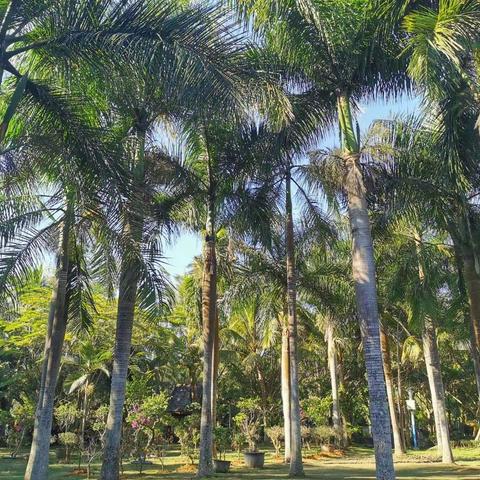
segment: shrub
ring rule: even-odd
[[[225,460],[227,448],[231,445],[232,438],[231,440],[231,430],[225,427],[220,426],[215,428],[214,433],[215,438],[215,442],[219,455],[219,459],[221,459],[223,453],[223,459]]]
[[[238,430],[234,430],[232,437],[232,449],[237,452],[238,456],[239,457],[240,457],[240,453],[242,448],[246,442],[246,439],[242,431]]]
[[[189,408],[191,412],[190,416],[185,417],[177,422],[175,428],[175,433],[179,439],[181,447],[181,454],[185,457],[189,459],[191,464],[194,464],[198,454],[198,446],[200,438],[200,405],[196,403],[192,403]]]
[[[268,436],[272,443],[274,447],[276,456],[280,456],[281,452],[282,442],[284,439],[284,431],[283,427],[279,426],[273,426],[271,427],[267,427],[265,430],[266,435]]]
[[[259,428],[260,424],[259,417],[261,412],[259,399],[255,397],[256,398],[245,398],[238,401],[237,406],[240,411],[234,418],[234,421],[237,426],[242,432],[248,444],[249,452],[257,452],[257,445],[259,438]]]
[[[73,432],[63,432],[58,435],[59,440],[60,444],[65,447],[65,462],[70,464],[70,453],[72,448],[78,445],[79,441],[77,434]]]
[[[332,438],[337,438],[337,433],[333,427],[327,426],[318,426],[313,428],[311,433],[313,441],[318,445],[328,444]]]
[[[4,416],[5,420],[9,419],[13,422],[8,431],[7,438],[7,444],[11,450],[10,454],[12,458],[16,457],[20,448],[21,448],[26,431],[33,426],[35,414],[35,407],[32,401],[25,396],[22,396],[21,401],[14,400],[8,415]]]
[[[317,426],[325,425],[329,422],[331,403],[332,405],[332,399],[330,395],[329,395],[322,398],[318,397],[312,396],[302,401],[302,409],[307,417]]]

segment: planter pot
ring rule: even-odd
[[[214,465],[214,471],[217,473],[228,473],[230,468],[231,463],[230,461],[214,459],[216,460],[213,461]]]
[[[250,468],[263,468],[264,464],[265,456],[264,452],[246,452],[245,451],[244,456],[245,465]]]

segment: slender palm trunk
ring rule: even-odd
[[[217,404],[218,380],[219,358],[219,323],[218,308],[216,312],[215,329],[215,333],[213,353],[213,373],[212,382],[211,405],[212,413],[211,415],[213,428],[215,428],[217,421]],[[213,456],[216,457],[217,453],[217,447],[214,441],[213,443]]]
[[[437,433],[437,439],[441,442],[438,446],[439,450],[442,455],[442,462],[449,464],[454,462],[450,441],[448,421],[445,404],[445,395],[443,382],[441,374],[441,368],[436,335],[435,327],[431,319],[428,316],[424,321],[422,336],[423,347],[428,379],[431,393],[433,409]]]
[[[325,330],[325,337],[327,345],[327,356],[331,387],[332,401],[332,419],[333,427],[337,435],[337,439],[341,439],[343,434],[342,417],[340,405],[339,396],[337,369],[337,358],[334,333],[334,326],[330,319],[328,319]]]
[[[396,350],[397,366],[397,409],[399,422],[402,441],[405,450],[406,452],[406,439],[405,432],[406,428],[405,423],[404,404],[402,400],[403,398],[403,384],[402,379],[401,360],[400,345],[397,340]]]
[[[448,420],[446,412],[444,387],[441,372],[441,367],[437,341],[436,329],[433,321],[430,316],[425,316],[423,323],[422,336],[423,350],[431,396],[434,416],[437,441],[437,447],[442,456],[442,462],[449,464],[454,462],[450,442]],[[417,253],[418,269],[419,281],[423,282],[425,278],[425,274],[420,254],[421,237],[419,233],[415,231],[414,234]]]
[[[286,176],[286,245],[287,267],[287,296],[288,318],[288,335],[290,358],[290,399],[291,445],[290,455],[291,454],[289,475],[292,477],[304,477],[302,455],[301,426],[299,390],[297,345],[298,341],[297,332],[296,291],[296,276],[293,221],[293,214],[291,192],[291,176],[290,169],[287,169]]]
[[[470,327],[471,335],[470,348],[475,371],[478,399],[478,407],[480,411],[480,277],[477,272],[475,266],[475,261],[473,253],[470,249],[464,248],[462,253],[463,267],[463,276],[468,297],[470,316]]]
[[[33,436],[29,458],[25,474],[25,480],[43,480],[48,478],[49,453],[55,393],[61,361],[63,347],[67,323],[67,290],[69,266],[69,256],[70,232],[73,216],[73,203],[69,198],[61,235],[59,250],[59,262],[57,276],[57,282],[54,295],[52,299],[51,317],[46,338],[44,365],[43,363],[41,385],[36,410]]]
[[[338,383],[341,391],[345,391],[346,387],[344,374],[343,363],[341,356],[337,356],[337,365]],[[344,410],[341,410],[342,423],[343,429],[343,446],[348,446],[350,441],[349,434],[347,429],[348,421]]]
[[[382,327],[381,332],[381,344],[383,357],[385,381],[387,390],[387,395],[394,443],[395,453],[398,455],[402,455],[406,453],[405,447],[403,443],[395,405],[392,368],[391,367],[391,361],[388,337]]]
[[[380,327],[378,313],[375,264],[372,239],[363,179],[359,163],[359,145],[354,133],[353,124],[348,96],[340,95],[338,99],[339,122],[344,140],[344,156],[346,172],[345,179],[345,187],[348,199],[348,204],[352,241],[352,270],[356,296],[357,312],[362,337],[369,392],[371,422],[376,464],[376,480],[391,480],[395,479],[391,438],[391,431],[380,341]]]
[[[84,393],[81,424],[80,441],[80,448],[79,461],[78,465],[80,469],[82,458],[85,451],[85,433],[87,420],[88,410],[88,393],[89,383],[88,378],[84,386]]]
[[[214,207],[215,203],[213,178],[211,168],[209,163],[210,190],[208,204],[208,216],[206,228],[206,235],[204,249],[204,258],[202,288],[203,343],[204,347],[203,358],[203,390],[201,414],[199,463],[197,477],[205,477],[213,474],[213,430],[212,407],[212,395],[214,380],[214,357],[216,330],[217,308],[217,272],[216,243]]]
[[[119,291],[113,365],[111,379],[110,402],[105,433],[105,441],[101,474],[101,480],[119,480],[120,452],[126,386],[131,348],[132,333],[136,300],[139,278],[138,256],[141,254],[140,247],[142,240],[144,219],[140,193],[145,177],[145,150],[146,126],[137,126],[137,149],[134,170],[135,181],[138,191],[134,193],[130,205],[130,210],[127,214],[124,229],[124,234],[131,242],[131,247],[135,252],[126,252],[123,256],[120,269]]]
[[[282,325],[281,365],[281,389],[283,413],[284,425],[285,457],[285,463],[289,463],[291,455],[290,453],[291,441],[290,398],[291,397],[290,390],[290,355],[289,348],[288,325]]]
[[[212,391],[212,417],[213,425],[215,426],[217,422],[217,406],[218,384],[218,375],[220,359],[219,354],[220,345],[219,342],[219,324],[218,309],[216,313],[215,330],[214,346],[213,355],[213,368]]]

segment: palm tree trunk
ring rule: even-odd
[[[341,391],[345,391],[346,387],[345,380],[342,357],[337,356],[337,365],[338,383]],[[343,431],[343,446],[346,447],[348,446],[350,441],[349,434],[347,429],[348,421],[344,410],[341,410],[342,421]]]
[[[29,458],[25,474],[25,480],[43,480],[48,478],[49,453],[55,393],[61,361],[63,347],[67,323],[67,292],[69,265],[70,232],[73,215],[73,200],[69,197],[67,205],[67,210],[63,224],[59,248],[59,262],[57,276],[57,283],[54,295],[52,299],[52,320],[49,324],[46,339],[44,364],[42,370],[41,388],[36,409],[33,436]]]
[[[122,264],[120,278],[119,298],[118,303],[113,367],[111,378],[110,403],[105,435],[105,443],[101,474],[101,480],[118,480],[119,476],[120,454],[120,448],[126,385],[131,347],[131,342],[138,281],[137,270],[129,259],[123,259]]]
[[[464,248],[462,253],[463,267],[463,276],[468,297],[470,314],[470,325],[471,337],[470,346],[476,379],[478,398],[478,405],[480,410],[480,277],[477,272],[475,266],[475,262],[473,252],[469,249]]]
[[[425,316],[423,324],[422,335],[423,350],[432,402],[434,417],[438,449],[442,456],[442,462],[449,464],[454,463],[450,442],[448,420],[446,413],[444,387],[441,372],[441,367],[437,341],[436,329],[433,321],[429,316]],[[421,236],[418,232],[414,231],[416,249],[418,260],[418,274],[421,283],[425,278],[425,274],[420,255]]]
[[[449,428],[445,405],[445,396],[443,382],[441,374],[441,368],[436,335],[435,327],[432,320],[427,316],[424,321],[422,336],[423,347],[429,385],[431,393],[433,409],[436,427],[437,438],[439,450],[442,455],[442,462],[449,464],[454,462],[453,456],[450,444]]]
[[[105,480],[119,480],[120,452],[126,386],[129,362],[135,308],[139,277],[139,269],[136,257],[141,254],[140,249],[143,233],[144,219],[140,196],[141,189],[144,183],[145,173],[145,154],[146,126],[138,124],[136,135],[136,154],[134,170],[134,174],[137,190],[133,195],[124,228],[124,236],[131,241],[130,248],[135,251],[125,252],[121,261],[118,303],[113,365],[111,379],[110,402],[105,433],[105,444],[100,479]]]
[[[398,455],[402,455],[406,453],[405,447],[403,443],[399,423],[395,406],[393,382],[393,378],[388,338],[382,327],[381,332],[381,344],[383,357],[385,381],[387,390],[387,395],[390,413],[391,424],[392,428],[395,452]]]
[[[88,409],[88,394],[89,382],[87,378],[84,388],[84,395],[82,413],[81,425],[80,440],[80,447],[79,462],[78,466],[80,470],[82,460],[82,456],[85,450],[85,432],[87,419]]]
[[[397,409],[402,441],[405,450],[406,452],[406,445],[407,445],[405,432],[406,430],[405,422],[404,405],[402,400],[403,398],[403,387],[401,365],[400,343],[397,341],[396,349],[397,367]]]
[[[217,403],[218,381],[219,357],[219,323],[218,308],[216,312],[215,329],[215,333],[213,353],[213,369],[211,401],[212,414],[211,415],[213,428],[215,428],[217,421]],[[217,453],[217,447],[214,441],[212,454],[216,457]]]
[[[282,324],[282,335],[281,358],[281,389],[283,413],[284,425],[285,456],[285,463],[289,463],[291,455],[290,451],[291,443],[290,396],[291,398],[290,389],[290,358],[288,334],[288,326]]]
[[[217,309],[217,273],[216,242],[214,209],[215,201],[211,168],[209,167],[210,185],[207,226],[204,250],[204,258],[202,288],[203,343],[204,347],[203,358],[203,390],[201,414],[199,464],[197,477],[202,478],[213,474],[213,452],[212,395],[214,379],[214,368],[213,361],[215,345]]]
[[[334,327],[330,319],[328,319],[325,330],[325,337],[327,345],[327,356],[331,387],[332,397],[332,419],[333,427],[337,435],[337,439],[341,439],[343,434],[342,419],[339,397],[338,381],[337,374],[337,358],[334,334]]]
[[[345,179],[345,187],[348,199],[348,204],[352,241],[352,268],[355,287],[357,310],[363,345],[369,392],[371,422],[376,464],[376,480],[395,480],[395,472],[393,460],[391,437],[391,431],[380,341],[380,327],[378,313],[375,264],[372,239],[363,179],[359,163],[359,146],[354,134],[353,124],[348,96],[340,95],[338,99],[339,121],[344,139],[344,156],[346,172]]]
[[[301,426],[299,393],[297,343],[297,323],[296,300],[296,276],[293,221],[293,214],[291,192],[291,173],[288,167],[286,174],[286,245],[287,267],[287,296],[288,318],[288,340],[290,356],[290,410],[291,432],[291,455],[289,476],[294,477],[304,477],[302,455]]]

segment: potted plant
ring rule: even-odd
[[[258,398],[248,398],[242,399],[236,404],[240,412],[235,417],[235,423],[242,432],[248,444],[248,450],[244,454],[244,460],[247,467],[254,468],[263,468],[264,464],[264,452],[258,452],[257,444],[259,439],[259,429],[260,423],[259,419],[261,411]]]
[[[215,428],[214,432],[218,458],[214,459],[214,468],[216,473],[228,473],[230,466],[231,462],[226,460],[226,452],[231,442],[231,437],[230,430],[225,427],[220,426]]]

